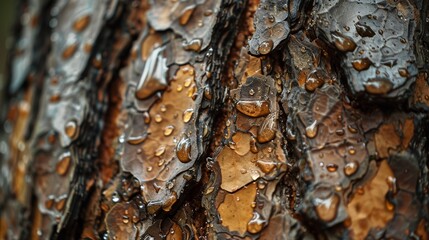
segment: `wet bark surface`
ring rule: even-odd
[[[317,0],[311,1],[177,0],[113,0],[99,1],[77,0],[21,0],[14,30],[15,41],[10,53],[9,76],[2,109],[0,136],[0,239],[429,239],[429,121],[427,113],[429,109],[429,2],[425,0]]]

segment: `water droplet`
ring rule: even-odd
[[[388,176],[386,180],[387,183],[389,187],[389,191],[390,191],[394,194],[398,193],[397,192],[397,181],[395,177],[389,176]]]
[[[150,166],[146,168],[147,172],[150,172],[154,169],[152,168],[154,167]]]
[[[213,10],[209,9],[204,12],[204,16],[211,16],[213,14]]]
[[[159,156],[158,157],[162,155],[162,153],[163,155],[166,149],[166,147],[164,146],[160,146],[155,152],[155,156]]]
[[[305,85],[306,90],[312,92],[316,89],[324,85],[325,82],[323,78],[319,76],[318,72],[316,71],[311,73],[310,73],[306,80]]]
[[[79,32],[80,32],[86,29],[90,22],[91,18],[91,16],[90,15],[86,15],[79,18],[73,23],[73,27],[74,31]]]
[[[211,86],[205,86],[204,91],[204,96],[206,99],[211,100],[212,98],[212,93],[210,87]]]
[[[312,138],[316,137],[318,130],[317,122],[315,119],[314,122],[306,128],[306,135],[308,138]]]
[[[151,118],[148,112],[144,112],[143,115],[143,119],[145,124],[149,124],[151,120]]]
[[[59,102],[61,98],[59,94],[55,94],[51,96],[49,100],[51,103],[55,103]]]
[[[190,162],[191,158],[190,153],[191,155],[191,140],[187,137],[185,136],[177,143],[176,148],[176,154],[178,158],[181,162],[186,163]]]
[[[62,198],[56,203],[55,208],[59,211],[63,210],[65,206],[67,198],[65,197]]]
[[[257,182],[257,188],[262,190],[263,188],[264,190],[267,184],[267,182],[265,180],[261,179],[260,178]]]
[[[203,21],[201,20],[199,20],[197,26],[199,27],[203,27],[204,25]]]
[[[227,127],[231,126],[231,121],[232,120],[228,119],[225,124]]]
[[[47,198],[49,199],[45,201],[45,206],[47,209],[51,209],[53,207],[54,203],[54,196],[51,195]]]
[[[129,217],[125,215],[123,215],[123,223],[127,224],[129,221]]]
[[[297,140],[296,139],[296,135],[291,128],[287,128],[286,131],[286,135],[288,140],[293,141]]]
[[[194,100],[196,99],[197,95],[196,93],[197,89],[195,85],[192,85],[192,86],[188,91],[187,95]]]
[[[335,188],[336,193],[337,192],[341,192],[342,190],[342,189],[341,185],[336,185]]]
[[[331,163],[329,164],[327,164],[326,167],[329,172],[333,172],[337,171],[338,167],[338,165]]]
[[[161,167],[163,164],[164,166],[165,160],[164,159],[160,159],[158,162],[158,166]]]
[[[336,129],[336,134],[339,136],[343,136],[345,133],[344,129],[338,129],[337,131]]]
[[[75,136],[77,132],[77,122],[75,120],[71,120],[67,122],[65,126],[65,132],[68,137],[71,138],[75,137]]]
[[[170,182],[172,181],[166,183],[166,188],[170,190],[174,187],[174,182]]]
[[[267,101],[239,101],[236,106],[237,110],[246,115],[252,117],[259,117],[268,115],[270,113],[269,104]]]
[[[67,152],[63,154],[59,157],[59,160],[56,165],[56,172],[60,175],[62,176],[66,174],[69,168],[71,161],[71,157],[69,152]]]
[[[249,95],[252,96],[256,93],[255,92],[254,89],[250,89],[249,91]]]
[[[154,120],[155,118],[155,122],[159,123],[163,120],[161,116],[162,115],[157,114],[156,113]]]
[[[260,232],[263,228],[266,222],[259,213],[255,212],[254,211],[252,219],[248,222],[247,227],[247,231],[252,234],[256,234]]]
[[[380,78],[374,78],[376,79],[371,79],[367,81],[364,85],[366,91],[371,94],[382,95],[387,93],[391,91],[393,87],[393,85],[388,79]]]
[[[183,90],[183,85],[179,84],[178,84],[176,89],[179,93],[180,92]]]
[[[204,124],[203,135],[205,138],[207,136],[209,132],[209,128],[207,124]]]
[[[62,58],[65,60],[66,60],[73,56],[77,50],[78,46],[77,43],[72,43],[74,44],[71,44],[65,48],[62,54]]]
[[[355,70],[360,71],[367,70],[372,64],[372,62],[367,58],[364,58],[360,59],[352,61],[352,65]]]
[[[167,212],[169,212],[174,204],[177,200],[177,193],[173,191],[172,193],[163,204],[162,209]]]
[[[263,42],[259,45],[258,50],[260,54],[265,55],[271,52],[271,51],[273,47],[273,42],[272,40],[268,40]]]
[[[356,43],[350,38],[338,32],[332,32],[331,35],[334,41],[334,43],[337,49],[343,52],[347,52],[352,51],[356,48]]]
[[[359,167],[359,163],[354,161],[352,162],[347,163],[344,167],[344,172],[346,176],[350,176],[354,174],[355,174]]]
[[[185,50],[190,51],[199,52],[201,50],[202,44],[202,39],[194,39],[189,42],[183,42],[183,44],[182,45]]]
[[[99,53],[93,58],[92,62],[92,66],[98,69],[101,69],[102,67],[102,57],[100,53]]]
[[[362,24],[362,23],[359,22],[355,24],[355,27],[358,34],[362,37],[373,37],[375,34],[375,32],[368,26]]]
[[[259,143],[265,143],[270,141],[274,139],[276,135],[277,121],[275,113],[272,113],[265,118],[264,121],[260,127],[257,135],[257,139]]]
[[[347,127],[350,132],[353,133],[357,133],[358,132],[356,127],[349,125],[347,126],[349,127]]]
[[[128,137],[127,142],[128,143],[133,145],[137,145],[143,143],[147,138],[147,134],[140,136]]]
[[[188,109],[184,111],[183,114],[183,121],[186,123],[188,123],[191,119],[193,115],[194,111],[193,109]]]
[[[400,76],[405,78],[409,77],[409,73],[407,69],[405,68],[400,68],[398,71],[398,72]]]
[[[193,82],[193,78],[191,77],[190,77],[186,79],[184,84],[184,88],[185,86],[186,88],[190,87],[191,83]]]
[[[164,136],[170,136],[173,132],[175,128],[173,125],[169,125],[165,127],[164,132]]]
[[[118,193],[116,192],[115,191],[112,195],[112,202],[114,203],[118,203],[120,201],[120,197]]]

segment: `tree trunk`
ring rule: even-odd
[[[429,239],[429,121],[427,113],[429,109],[429,4],[427,0],[374,1],[368,0],[351,1],[243,0],[99,0],[22,0],[19,5],[14,34],[16,41],[10,52],[8,84],[3,96],[2,125],[0,133],[0,239],[366,239]]]

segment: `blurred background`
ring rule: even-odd
[[[14,15],[18,1],[14,0],[0,0],[0,94],[3,94],[4,90],[4,86],[6,75],[6,66],[8,55],[8,47],[11,43],[12,39],[11,35],[12,31],[12,24],[14,20]],[[0,107],[2,104],[0,101]]]

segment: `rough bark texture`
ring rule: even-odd
[[[92,0],[21,0],[14,33],[16,41],[12,49],[0,131],[0,239],[383,239],[429,239],[429,121],[427,113],[429,109],[429,4],[427,0],[259,0]]]

